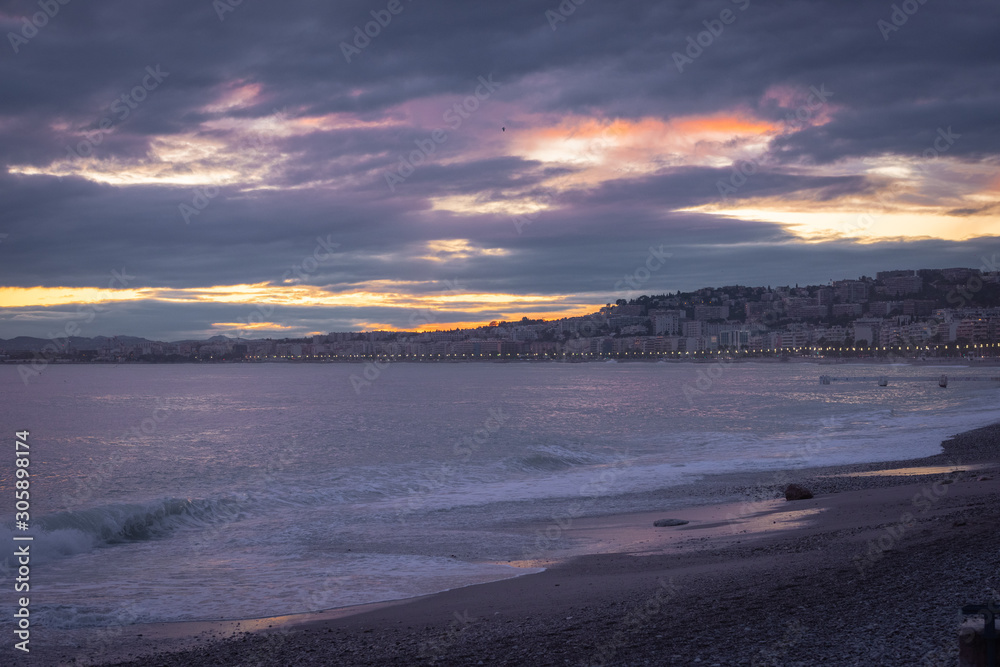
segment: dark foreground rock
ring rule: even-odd
[[[666,527],[686,525],[690,523],[689,521],[680,519],[670,518],[665,519],[661,519],[654,522],[654,527]]]
[[[789,484],[784,491],[786,501],[803,500],[811,499],[815,496],[807,489],[799,484]]]

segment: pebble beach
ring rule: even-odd
[[[141,625],[96,632],[71,644],[54,636],[31,655],[33,664],[177,666],[186,665],[877,665],[955,665],[962,606],[1000,598],[1000,424],[961,434],[944,442],[940,454],[922,459],[772,473],[748,480],[745,475],[715,481],[744,497],[744,501],[669,513],[583,518],[569,530],[611,546],[611,552],[541,562],[544,572],[413,599],[305,616],[236,622]],[[788,480],[806,486],[814,498],[788,502],[781,493]],[[654,521],[675,516],[687,524],[655,528]]]

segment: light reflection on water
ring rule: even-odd
[[[537,537],[519,527],[566,516],[601,515],[661,508],[673,500],[663,489],[697,482],[712,473],[878,460],[900,460],[937,453],[942,438],[996,420],[996,388],[987,383],[955,383],[948,388],[891,380],[888,388],[869,383],[819,385],[818,377],[831,367],[801,364],[395,364],[388,365],[373,384],[356,394],[349,379],[365,367],[350,364],[52,366],[25,388],[13,366],[0,366],[3,429],[31,429],[34,457],[32,508],[41,518],[64,510],[87,516],[144,539],[106,539],[81,528],[40,536],[36,543],[49,560],[37,562],[54,606],[48,613],[68,624],[103,618],[120,601],[143,595],[145,620],[309,611],[315,603],[294,593],[314,586],[317,571],[339,584],[322,602],[328,606],[419,594],[458,584],[510,576],[495,564],[528,559]],[[170,583],[193,558],[210,566],[212,576],[200,576],[182,591]],[[929,375],[923,367],[853,367],[843,375]],[[690,504],[702,488],[695,484],[680,492]],[[484,429],[495,414],[504,416],[499,428]],[[12,479],[2,480],[0,494],[9,494]],[[197,595],[198,607],[179,593]]]

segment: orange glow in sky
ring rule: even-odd
[[[565,304],[565,297],[558,295],[525,295],[463,292],[416,295],[399,292],[355,290],[335,293],[310,285],[280,286],[261,284],[174,289],[143,288],[122,290],[60,287],[0,288],[0,306],[10,308],[76,306],[100,302],[143,300],[164,303],[203,303],[265,305],[293,307],[356,307],[379,306],[413,310],[417,314],[415,327],[399,328],[377,323],[364,325],[385,330],[428,331],[482,326],[493,320],[546,319],[580,316],[595,312],[600,306]],[[294,328],[271,321],[249,324],[234,322],[219,322],[211,325],[216,328],[267,331]],[[471,314],[480,312],[491,314],[482,321],[449,322],[441,316],[451,313]]]

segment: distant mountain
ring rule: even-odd
[[[240,341],[249,339],[233,338],[222,335],[216,335],[206,339],[187,339],[171,341],[167,344],[173,345],[188,344],[199,344],[214,343]]]
[[[92,338],[72,336],[68,338],[69,346],[76,350],[98,350],[107,346],[112,340],[129,345],[134,345],[146,342],[154,342],[144,338],[131,336],[119,336],[114,339],[103,336],[92,337]],[[67,345],[67,338],[60,338],[54,339],[20,336],[10,339],[0,339],[0,348],[11,350],[20,350],[36,352],[54,343],[61,348]]]

